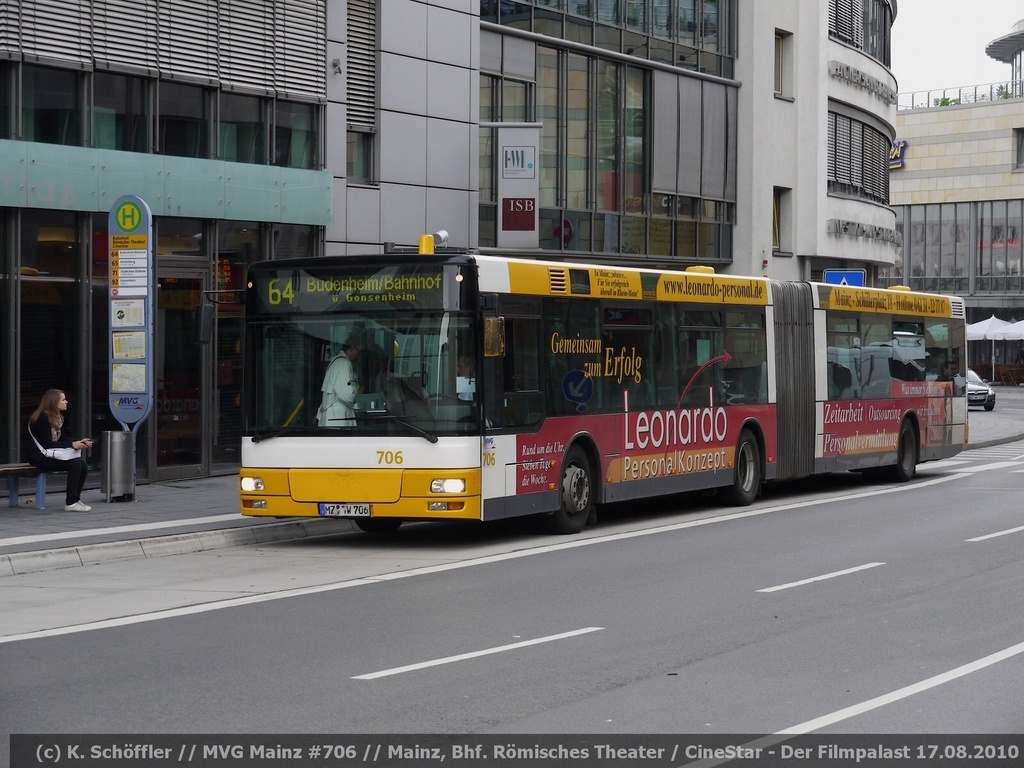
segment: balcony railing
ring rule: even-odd
[[[897,99],[897,110],[928,108],[972,104],[1009,99],[1024,98],[1024,81],[1005,81],[995,83],[904,93],[899,93]]]

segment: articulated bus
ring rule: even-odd
[[[942,459],[962,451],[967,439],[966,386],[943,375],[949,361],[965,362],[965,312],[962,300],[944,295],[717,274],[706,266],[674,271],[501,257],[436,246],[426,235],[420,245],[375,256],[268,261],[251,265],[247,278],[240,502],[245,516],[347,517],[366,532],[391,532],[405,521],[470,519],[484,521],[538,514],[558,533],[581,532],[597,505],[714,488],[728,504],[749,505],[766,483],[844,471],[883,474],[900,483],[913,478],[918,462]]]

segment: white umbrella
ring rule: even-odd
[[[991,340],[991,369],[990,378],[995,380],[995,355],[994,350],[995,338],[994,334],[1000,330],[1013,324],[1008,321],[999,319],[994,314],[990,318],[971,324],[966,325],[967,341]]]
[[[993,344],[995,340],[1010,341],[1019,341],[1024,340],[1024,320],[1001,327],[1001,328],[992,332]],[[1016,361],[1020,362],[1021,351],[1018,349]],[[1006,361],[1009,362],[1009,356]]]
[[[989,337],[994,340],[1020,340],[1024,339],[1024,320],[1008,324],[990,332]]]
[[[991,334],[1014,323],[1000,319],[993,315],[989,318],[975,323],[966,324],[966,328],[967,340],[971,341],[984,340],[988,340],[994,338]]]

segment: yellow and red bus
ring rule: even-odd
[[[681,271],[511,258],[436,247],[427,235],[420,248],[396,249],[379,256],[267,261],[251,265],[247,277],[240,502],[244,515],[351,518],[363,531],[392,532],[404,521],[468,519],[484,521],[543,514],[556,533],[582,531],[597,505],[714,488],[729,504],[750,505],[766,483],[842,471],[882,473],[899,482],[912,479],[918,463],[950,457],[965,448],[967,405],[964,383],[944,375],[950,362],[965,361],[965,313],[962,299],[943,295],[726,275],[701,267]]]

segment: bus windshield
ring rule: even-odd
[[[248,433],[257,441],[284,434],[419,435],[433,441],[442,435],[478,433],[481,423],[475,371],[477,340],[471,316],[449,312],[395,311],[386,314],[346,312],[315,315],[277,315],[250,323],[248,342],[254,365],[255,385],[250,390]]]

